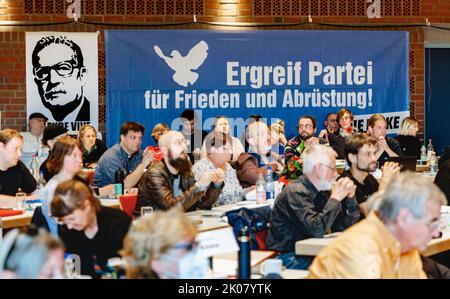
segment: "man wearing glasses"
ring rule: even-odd
[[[298,134],[297,136],[289,140],[285,148],[285,160],[287,164],[293,157],[300,157],[304,149],[307,145],[320,143],[321,144],[328,144],[327,140],[319,137],[313,137],[317,130],[316,123],[317,125],[316,119],[312,116],[308,115],[304,115],[299,118],[297,126]]]
[[[434,238],[439,237],[440,209],[442,204],[446,204],[446,199],[443,193],[431,182],[415,175],[407,172],[396,175],[387,186],[384,192],[378,195],[378,207],[369,214],[367,218],[343,233],[334,241],[320,252],[309,269],[309,277],[314,278],[323,278],[327,279],[338,278],[377,278],[427,278],[419,253],[427,248],[428,243]]]
[[[90,102],[83,96],[83,89],[86,83],[86,79],[87,69],[84,65],[83,55],[80,48],[77,44],[63,36],[47,36],[38,41],[32,53],[32,58],[34,81],[36,82],[41,100],[43,104],[52,114],[53,118],[57,121],[63,121],[67,119],[78,121],[90,121]]]
[[[295,245],[296,241],[314,237],[318,238],[323,237],[326,233],[344,230],[358,221],[360,214],[357,202],[355,198],[355,192],[356,186],[350,178],[343,178],[336,181],[338,174],[335,166],[336,162],[336,154],[332,148],[325,145],[315,144],[307,147],[303,153],[303,175],[298,179],[290,183],[277,197],[270,216],[270,224],[267,240],[268,249],[281,252],[278,258],[283,261],[284,266],[289,269],[297,269],[306,270],[312,261],[311,257],[295,255]]]

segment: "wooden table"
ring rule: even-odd
[[[20,215],[10,216],[1,218],[3,225],[3,229],[8,229],[20,227],[27,226],[30,224],[33,214],[34,213],[30,211],[26,211],[26,212]],[[118,201],[115,199],[101,199],[101,202],[103,206],[111,207],[120,209],[120,205]]]
[[[228,222],[224,220],[221,216],[226,212],[244,207],[251,209],[258,207],[262,207],[270,204],[271,203],[256,204],[256,201],[243,201],[235,204],[227,205],[220,206],[212,208],[212,210],[199,210],[191,212],[185,213],[197,226],[200,232],[223,228],[229,226]]]

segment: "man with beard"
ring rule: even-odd
[[[303,175],[297,180],[290,183],[277,197],[270,216],[270,224],[267,240],[268,249],[281,252],[278,258],[282,260],[285,267],[289,269],[307,269],[312,261],[312,257],[302,256],[295,256],[295,243],[299,240],[310,238],[319,238],[330,232],[343,230],[356,223],[360,216],[358,204],[354,196],[356,187],[350,178],[343,178],[336,181],[337,176],[336,163],[336,154],[333,149],[325,145],[315,144],[307,147],[302,154],[303,162]]]
[[[109,190],[113,190],[113,184],[118,183],[116,173],[121,170],[124,174],[124,188],[129,189],[135,187],[149,164],[154,160],[154,156],[151,150],[145,153],[141,150],[142,138],[145,128],[137,122],[125,122],[120,129],[120,143],[116,144],[107,150],[100,158],[96,167],[93,182],[98,187],[103,187],[108,186],[108,188],[102,188],[103,192],[108,193]]]
[[[156,162],[151,165],[143,176],[138,186],[138,196],[135,214],[139,216],[141,207],[146,206],[151,206],[155,209],[167,210],[176,205],[181,205],[185,211],[190,211],[198,209],[211,209],[216,202],[224,185],[223,181],[225,177],[225,173],[222,169],[218,169],[214,172],[206,172],[202,174],[198,181],[196,181],[191,171],[192,166],[188,156],[186,142],[183,134],[177,131],[169,131],[160,137],[158,144],[163,154],[163,160]]]
[[[255,185],[258,179],[259,171],[262,171],[265,178],[267,172],[267,167],[271,166],[275,180],[279,178],[277,173],[281,171],[283,167],[279,154],[271,152],[270,135],[268,126],[263,121],[255,121],[248,125],[246,132],[246,140],[248,141],[249,147],[248,152],[240,154],[235,164],[238,180],[243,188],[247,188]]]
[[[366,202],[369,197],[378,190],[384,189],[387,184],[395,173],[398,173],[400,169],[398,163],[392,162],[386,162],[382,168],[382,177],[379,184],[375,177],[369,173],[377,170],[377,160],[375,155],[377,143],[377,139],[365,133],[359,133],[349,137],[346,142],[345,147],[345,152],[347,161],[350,166],[350,169],[344,172],[340,177],[347,177],[351,179],[356,186],[356,191],[355,196],[360,206],[361,214],[365,215],[366,206]]]
[[[83,55],[80,47],[74,42],[64,36],[46,36],[39,40],[33,50],[32,57],[33,70],[34,80],[37,86],[42,103],[52,114],[54,120],[59,121],[69,120],[74,121],[90,121],[90,103],[83,93],[83,89],[86,84],[87,69],[84,63]]]
[[[321,144],[325,144],[328,142],[324,139],[319,137],[313,137],[317,130],[316,119],[312,116],[308,115],[304,115],[299,118],[297,126],[298,135],[287,142],[285,149],[285,157],[286,165],[294,157],[300,157],[305,147],[311,144],[315,144],[319,143]]]

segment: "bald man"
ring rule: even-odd
[[[267,170],[267,166],[270,166],[274,174],[279,173],[283,168],[283,166],[279,155],[271,151],[269,128],[263,121],[257,121],[252,123],[247,127],[246,134],[246,139],[249,145],[249,149],[247,153],[243,153],[237,158],[236,165],[237,176],[242,187],[247,188],[255,185],[258,178],[259,171],[262,170],[265,177],[266,176]],[[277,180],[277,175],[273,178]]]
[[[142,177],[138,187],[138,199],[135,214],[139,215],[141,207],[146,206],[151,206],[155,209],[167,210],[176,205],[181,205],[185,211],[190,211],[198,209],[211,209],[216,202],[224,185],[223,181],[226,176],[221,168],[215,172],[205,172],[197,182],[191,171],[192,166],[188,157],[186,143],[184,136],[179,131],[169,131],[160,137],[158,144],[163,154],[163,160],[153,163]]]

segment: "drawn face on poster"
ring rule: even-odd
[[[49,122],[56,122],[61,123],[69,130],[77,130],[83,124],[90,123],[97,127],[98,121],[98,95],[88,92],[87,86],[91,85],[95,85],[95,92],[97,89],[97,82],[91,82],[90,79],[97,79],[97,66],[94,65],[94,76],[89,77],[90,67],[86,63],[85,56],[82,49],[76,41],[64,35],[55,34],[42,36],[35,43],[27,44],[27,48],[31,53],[31,67],[27,69],[27,73],[31,73],[26,82],[30,84],[30,78],[35,85],[34,90],[37,94],[33,94],[33,86],[27,86],[28,102],[28,113],[36,112],[38,106],[37,95],[40,99],[41,109],[49,114]],[[97,56],[96,45],[94,55]],[[90,48],[87,53],[92,53]]]

